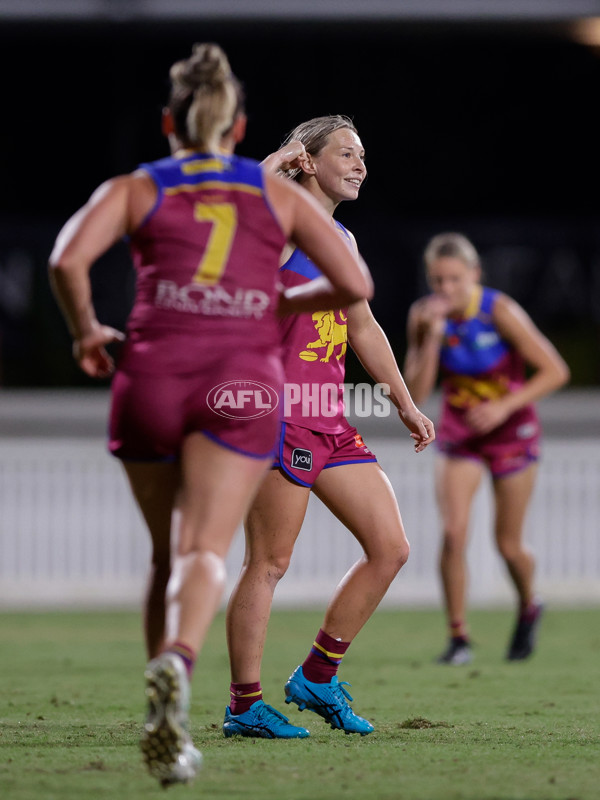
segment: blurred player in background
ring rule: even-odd
[[[246,519],[246,554],[240,577],[228,604],[227,629],[232,676],[230,705],[226,709],[223,734],[278,738],[307,737],[308,730],[290,724],[287,718],[262,700],[260,669],[272,601],[276,585],[286,572],[305,515],[311,491],[344,523],[365,551],[337,587],[310,653],[285,684],[286,701],[316,712],[335,728],[366,735],[374,729],[371,723],[354,713],[347,700],[353,700],[337,677],[338,667],[349,645],[372,614],[408,556],[409,549],[395,495],[376,458],[344,416],[342,393],[345,354],[348,341],[373,380],[389,384],[391,399],[415,443],[415,452],[421,452],[434,438],[433,424],[413,405],[388,342],[365,300],[337,313],[330,310],[281,320],[286,385],[296,387],[296,396],[288,395],[276,461],[258,492]],[[355,237],[331,216],[340,202],[356,199],[366,175],[363,146],[352,121],[342,115],[315,118],[296,127],[282,148],[264,161],[272,171],[280,169],[299,182],[330,215],[330,225],[343,244],[356,253]],[[298,249],[288,246],[282,256],[281,280],[286,287],[299,287],[320,274],[316,264]]]
[[[450,233],[435,236],[427,246],[424,257],[427,277],[432,293],[411,305],[408,321],[408,346],[404,369],[407,383],[416,401],[422,404],[434,388],[439,369],[442,379],[442,412],[437,431],[436,493],[443,527],[440,567],[449,631],[448,647],[437,661],[456,665],[471,662],[472,652],[466,621],[466,554],[468,525],[473,498],[486,468],[491,473],[495,506],[495,540],[518,595],[519,607],[516,625],[506,654],[509,660],[524,660],[533,653],[536,630],[543,610],[541,602],[534,597],[534,557],[523,544],[523,524],[536,479],[539,453],[540,427],[533,403],[567,383],[570,373],[563,359],[515,301],[498,291],[482,286],[479,256],[470,241],[460,234]]]
[[[233,156],[234,147],[243,139],[246,124],[241,86],[232,73],[225,53],[215,44],[196,45],[190,58],[172,65],[170,98],[163,120],[173,155],[104,183],[60,232],[49,262],[53,288],[74,339],[73,353],[85,373],[105,378],[114,368],[105,346],[124,337],[96,320],[88,272],[99,256],[121,238],[128,235],[137,275],[136,299],[127,326],[127,336],[112,385],[110,449],[122,462],[152,538],[152,567],[146,604],[145,634],[150,661],[146,669],[148,716],[141,745],[149,771],[164,785],[193,779],[202,759],[188,733],[189,680],[198,653],[220,601],[225,578],[224,561],[233,536],[273,458],[280,423],[277,412],[253,418],[219,416],[209,405],[210,390],[222,383],[268,385],[277,396],[284,384],[277,315],[356,301],[371,294],[371,279],[359,258],[345,246],[316,202],[288,181],[266,173],[257,162]],[[309,253],[332,283],[325,280],[279,295],[278,270],[281,251],[288,239]]]

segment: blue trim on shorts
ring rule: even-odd
[[[308,488],[312,488],[312,484],[304,482],[288,470],[284,463],[283,453],[285,440],[286,422],[281,422],[281,431],[278,452],[277,459],[279,463],[275,462],[272,466],[272,469],[279,469],[297,484]]]
[[[528,462],[522,466],[516,467],[512,469],[494,474],[489,470],[491,474],[492,480],[501,479],[528,469],[531,465],[539,462],[539,456],[533,456],[528,454],[526,457]]]
[[[235,447],[220,439],[216,435],[203,431],[195,431],[195,433],[199,433],[220,446],[244,456],[259,460],[273,458],[274,454],[274,450],[269,451],[263,455],[258,454]],[[179,460],[179,455],[172,455],[152,458],[152,457],[143,458],[139,457],[124,457],[113,451],[107,448],[110,455],[124,462],[143,463],[174,463]]]
[[[270,458],[274,457],[274,450],[272,449],[263,454],[257,454],[234,446],[222,440],[214,434],[203,430],[197,431],[196,432],[200,433],[210,440],[227,449],[247,457],[253,458],[259,460]]]
[[[434,446],[436,450],[437,455],[456,460],[468,460],[480,464],[485,467],[490,471],[488,462],[481,455],[474,453],[467,455],[453,452],[442,449],[442,445],[436,441]]]
[[[515,467],[499,473],[494,473],[491,468],[489,461],[482,456],[474,453],[469,455],[461,454],[456,454],[443,450],[440,445],[436,441],[437,451],[437,455],[454,460],[463,460],[472,462],[480,465],[488,471],[492,480],[500,479],[517,473],[526,469],[530,466],[540,461],[540,457],[535,455],[526,454],[527,463],[522,466]]]
[[[378,463],[376,457],[371,459],[360,459],[344,461],[327,464],[321,469],[323,470],[335,467],[344,465],[359,464],[374,463]]]

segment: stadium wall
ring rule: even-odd
[[[14,393],[0,396],[0,604],[2,608],[133,606],[140,603],[149,555],[148,538],[118,462],[107,454],[103,433],[108,398],[105,393]],[[537,555],[539,589],[549,603],[561,604],[598,604],[600,600],[600,467],[599,394],[571,393],[542,404],[547,432],[539,479],[527,522],[527,539]],[[439,528],[432,487],[433,453],[414,454],[402,426],[392,419],[353,418],[393,483],[412,547],[410,560],[389,590],[385,605],[439,605],[440,597],[436,570]],[[276,593],[277,606],[321,606],[361,551],[348,531],[313,497],[291,566]],[[512,602],[513,597],[501,563],[493,547],[490,485],[486,483],[475,499],[469,555],[471,604],[480,606],[503,605]],[[228,559],[229,589],[235,580],[243,557],[243,534],[239,531]]]

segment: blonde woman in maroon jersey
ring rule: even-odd
[[[346,525],[364,552],[339,583],[328,606],[322,626],[304,663],[297,667],[285,686],[286,702],[314,711],[335,728],[364,735],[373,731],[372,723],[355,713],[347,701],[352,699],[336,675],[345,651],[378,606],[395,576],[408,558],[409,546],[394,493],[376,458],[344,416],[341,392],[336,389],[344,380],[344,356],[349,343],[374,381],[390,386],[390,399],[413,440],[416,452],[422,451],[435,437],[432,423],[416,408],[405,385],[386,337],[374,318],[367,302],[360,301],[336,313],[325,304],[321,311],[282,320],[283,357],[288,393],[277,456],[251,507],[246,520],[246,555],[241,574],[228,606],[227,629],[231,668],[231,702],[225,711],[224,734],[278,738],[301,738],[309,735],[308,729],[290,724],[288,719],[262,700],[260,669],[272,599],[278,581],[285,575],[305,514],[311,491]],[[332,218],[339,203],[356,199],[366,175],[364,149],[353,122],[337,115],[312,119],[294,129],[284,146],[264,162],[274,171],[282,167],[318,202],[330,217],[330,224],[349,251],[357,252],[353,235]],[[311,257],[292,245],[283,252],[281,278],[285,286],[297,289],[320,274]]]

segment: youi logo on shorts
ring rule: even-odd
[[[245,419],[249,420],[268,415],[276,409],[279,403],[279,397],[277,392],[267,384],[255,381],[236,380],[224,382],[211,389],[207,396],[207,404],[213,412],[223,417],[234,419]]]
[[[296,469],[308,471],[312,471],[312,452],[309,450],[299,448],[295,448],[292,452],[292,457],[291,466]]]

